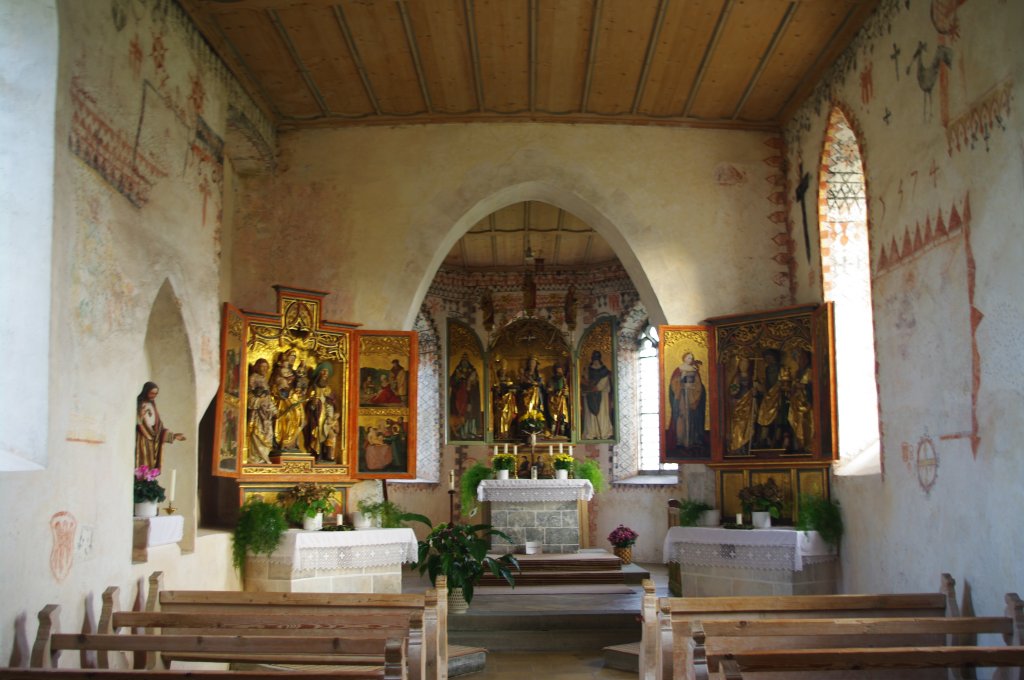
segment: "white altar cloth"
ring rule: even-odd
[[[835,554],[835,548],[829,545],[814,531],[806,532],[787,527],[748,530],[694,527],[672,527],[666,535],[663,545],[663,561],[705,566],[741,567],[759,569],[785,569],[802,572],[804,563],[831,559]]]
[[[350,531],[306,531],[290,528],[283,537],[281,545],[274,551],[272,558],[289,557],[295,572],[306,572],[343,567],[348,568],[379,567],[417,561],[418,543],[413,530],[408,528]]]
[[[507,480],[482,480],[477,487],[477,497],[479,501],[523,502],[572,501],[581,500],[588,501],[594,496],[594,490],[590,481],[585,479],[568,479],[564,480],[552,479],[511,479]]]
[[[172,515],[159,515],[155,517],[143,519],[136,519],[135,522],[142,523],[145,527],[145,544],[139,547],[151,547],[179,542],[183,539],[184,517],[181,513]]]

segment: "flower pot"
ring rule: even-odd
[[[751,511],[752,524],[755,529],[765,529],[771,527],[771,514],[767,511]]]
[[[461,614],[466,613],[469,607],[469,603],[465,599],[462,587],[449,588],[448,595],[448,613]]]
[[[623,564],[630,564],[632,561],[632,547],[617,547],[613,547],[613,553],[618,557],[619,557]]]
[[[555,474],[556,472],[556,479],[564,480],[568,479],[568,469],[556,469]]]
[[[371,528],[371,521],[369,517],[360,512],[355,512],[353,515],[353,525],[355,529],[366,529]]]
[[[303,521],[303,529],[307,531],[319,531],[323,525],[323,513],[318,513],[313,517],[304,516]]]
[[[152,518],[157,516],[157,503],[153,501],[145,501],[134,504],[134,518]]]
[[[501,480],[509,480],[509,470],[505,469],[500,469],[496,471],[496,479]]]
[[[707,527],[718,527],[721,523],[721,515],[720,510],[716,509],[708,510],[701,513],[699,521],[700,526]]]

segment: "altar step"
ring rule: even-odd
[[[610,645],[603,648],[602,653],[605,668],[611,668],[628,672],[639,673],[639,657],[641,642],[633,642],[624,644]]]
[[[492,652],[517,651],[586,651],[597,652],[606,646],[622,644],[637,640],[641,635],[639,616],[639,594],[601,594],[502,595],[478,595],[473,601],[467,613],[448,616],[449,640],[455,644],[482,647]]]
[[[589,585],[598,584],[622,584],[627,583],[621,560],[606,551],[598,549],[586,549],[576,553],[520,555],[515,556],[520,566],[521,572],[515,575],[516,586]],[[480,586],[508,586],[505,581],[488,572],[480,581]]]

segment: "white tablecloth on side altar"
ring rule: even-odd
[[[407,528],[350,531],[307,531],[292,529],[287,531],[273,557],[288,556],[294,569],[299,572],[311,570],[344,567],[358,568],[387,566],[416,561],[418,556],[418,543],[413,530]]]
[[[785,569],[801,571],[805,562],[831,558],[835,553],[835,548],[829,545],[814,531],[806,532],[784,527],[748,530],[694,527],[672,527],[666,535],[663,545],[663,561],[704,566],[735,566],[760,569]]]
[[[585,479],[568,479],[564,480],[552,479],[511,479],[507,480],[482,480],[477,487],[477,497],[479,501],[522,502],[570,501],[581,500],[588,501],[594,496],[594,490],[590,481]]]
[[[144,519],[136,519],[135,522],[145,522],[147,526],[145,547],[151,547],[179,542],[183,539],[184,516],[180,514],[172,515],[159,515],[155,517]]]

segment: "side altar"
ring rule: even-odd
[[[686,597],[743,595],[789,595],[832,594],[838,591],[839,563],[835,547],[827,544],[816,531],[802,531],[789,527],[775,527],[767,529],[732,529],[676,526],[669,529],[663,543],[663,561],[669,566],[669,586],[671,595]]]
[[[501,539],[492,539],[492,550],[497,553],[523,553],[526,542],[538,542],[543,553],[574,553],[588,543],[588,501],[593,498],[594,490],[590,481],[583,479],[508,479],[508,480],[482,480],[477,489],[478,501],[490,503],[490,522],[493,527],[509,535],[513,542],[511,545]]]
[[[286,532],[280,545],[271,554],[247,557],[244,590],[268,592],[336,592],[359,593],[402,593],[402,564],[416,562],[418,545],[413,529],[407,528],[348,531],[307,531],[291,529]]]

